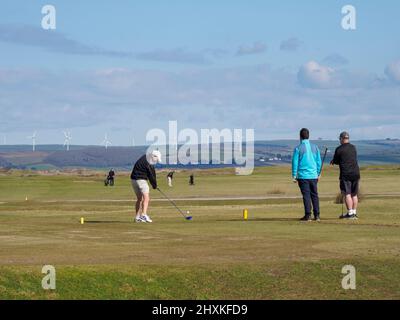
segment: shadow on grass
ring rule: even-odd
[[[89,221],[85,221],[85,224],[112,224],[127,223],[125,224],[130,223],[130,224],[133,222],[129,221],[111,221],[103,220],[105,221],[96,220],[93,220]]]
[[[221,222],[245,222],[249,223],[254,222],[293,222],[300,221],[300,219],[298,218],[254,218],[252,219],[245,220],[241,219],[220,219],[216,221]]]
[[[250,219],[246,221],[242,219],[229,219],[223,220],[221,219],[216,221],[223,222],[240,222],[244,223],[261,222],[298,222],[301,224],[313,224],[330,225],[334,225],[364,227],[389,227],[400,228],[400,224],[389,224],[367,223],[363,223],[358,220],[343,220],[336,218],[324,218],[319,222],[311,221],[305,222],[307,221],[301,221],[300,218],[253,218],[255,219]]]
[[[216,221],[225,222],[249,222],[247,223],[256,222],[291,222],[310,223],[315,221],[304,222],[306,221],[301,221],[299,216],[299,218],[256,218],[250,219],[246,221],[242,219],[236,219],[218,220]],[[321,220],[322,224],[325,221],[334,221],[339,219],[333,218],[326,218]]]

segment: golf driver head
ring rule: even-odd
[[[191,221],[192,220],[192,216],[189,216],[185,217],[186,220]]]

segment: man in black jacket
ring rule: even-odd
[[[340,216],[341,219],[357,219],[357,215],[358,197],[359,189],[360,171],[357,159],[357,151],[355,146],[350,143],[350,137],[348,132],[342,132],[339,137],[341,145],[336,150],[333,160],[331,161],[331,165],[339,165],[340,169],[340,189],[345,198],[346,205],[348,210],[347,214]]]
[[[151,218],[148,216],[147,212],[150,199],[149,195],[150,191],[149,186],[147,181],[149,181],[153,188],[153,189],[157,189],[157,184],[156,173],[154,168],[154,164],[161,163],[161,154],[158,150],[154,150],[138,159],[133,168],[131,175],[131,183],[134,191],[137,197],[136,208],[136,213],[135,222],[152,222]]]

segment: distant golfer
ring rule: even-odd
[[[344,196],[348,212],[340,216],[341,219],[358,219],[357,215],[358,197],[359,189],[360,171],[357,159],[357,151],[355,146],[350,143],[350,136],[348,132],[342,132],[339,137],[341,145],[335,151],[334,157],[330,165],[339,165],[340,169],[340,187],[342,195]]]
[[[319,181],[322,164],[319,148],[309,141],[309,129],[303,128],[300,132],[300,140],[301,142],[294,150],[292,161],[292,173],[293,181],[298,183],[302,194],[305,212],[304,217],[300,219],[303,221],[311,221],[311,211],[313,211],[315,221],[320,221],[320,212],[318,190],[318,181]]]
[[[168,173],[167,178],[168,186],[171,187],[172,187],[172,183],[174,172],[175,171],[172,171]]]
[[[189,185],[193,186],[195,184],[194,181],[194,174],[191,174],[189,178]]]
[[[152,221],[147,212],[149,204],[150,199],[149,192],[150,194],[149,186],[147,181],[149,181],[153,188],[153,189],[157,189],[157,183],[156,174],[155,170],[154,165],[161,162],[161,154],[158,150],[154,150],[154,151],[142,156],[135,164],[131,174],[131,183],[134,191],[137,197],[136,208],[136,213],[135,222],[147,222],[151,223]]]
[[[111,168],[106,178],[105,182],[105,186],[114,186],[114,183],[115,173],[114,169]]]
[[[111,168],[108,174],[108,175],[107,179],[109,180],[109,184],[112,185],[114,185],[115,172],[113,168]]]

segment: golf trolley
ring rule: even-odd
[[[104,185],[107,186],[114,186],[114,178],[107,177],[104,181]]]

